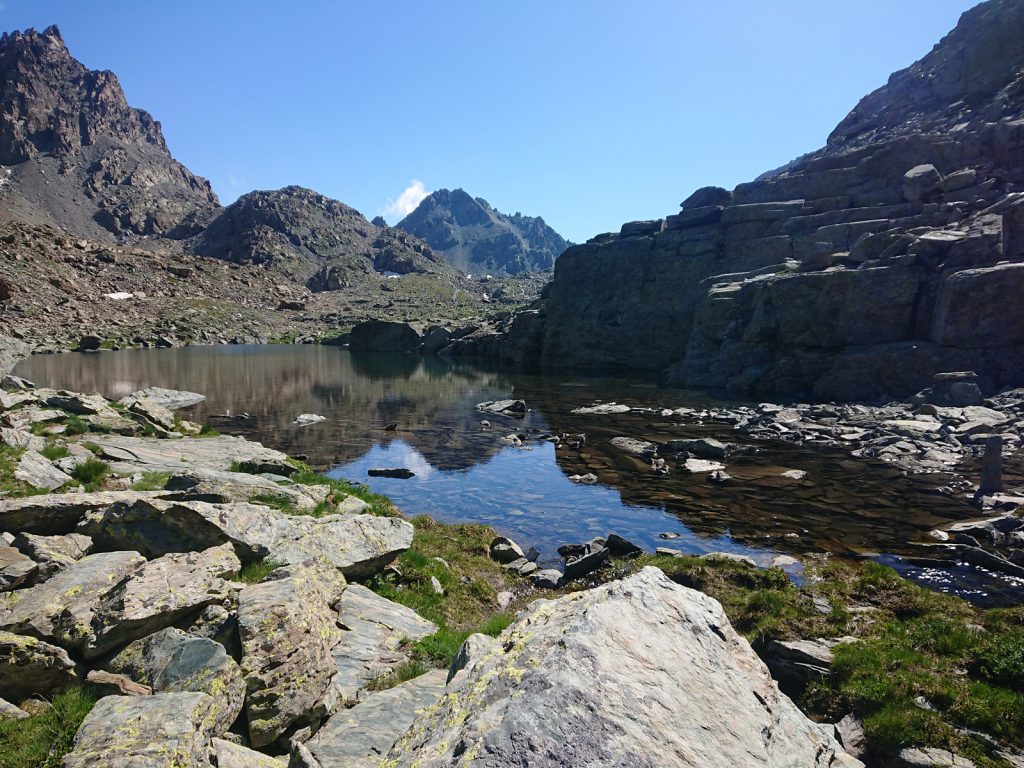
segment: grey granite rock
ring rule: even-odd
[[[34,696],[49,697],[80,680],[81,676],[76,664],[63,649],[32,637],[0,631],[0,689],[6,697],[18,701]]]

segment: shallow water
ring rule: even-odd
[[[316,467],[387,494],[408,514],[428,514],[448,522],[482,522],[542,552],[542,560],[555,562],[557,546],[615,532],[649,549],[662,545],[693,553],[724,551],[748,555],[764,566],[779,554],[875,555],[936,588],[968,594],[976,600],[1018,601],[1021,587],[971,567],[953,566],[946,572],[912,568],[899,558],[936,525],[977,514],[963,501],[934,493],[940,477],[909,479],[890,467],[852,459],[843,452],[778,443],[749,443],[750,451],[726,462],[733,482],[720,486],[707,483],[707,476],[675,469],[668,477],[652,473],[648,463],[614,450],[609,441],[620,434],[657,441],[706,435],[736,442],[729,426],[659,416],[660,408],[702,408],[715,403],[706,394],[658,387],[653,381],[565,374],[533,375],[402,355],[354,355],[345,350],[318,346],[220,346],[35,357],[20,364],[15,373],[44,385],[120,397],[149,385],[204,392],[208,401],[182,414],[231,434],[241,434],[307,460]],[[479,413],[478,402],[513,397],[525,399],[530,409],[524,420]],[[612,416],[571,414],[571,410],[603,400],[654,409]],[[587,434],[582,448],[557,447],[541,438],[548,433]],[[368,477],[367,469],[404,466],[417,473],[409,480]],[[317,413],[327,420],[298,428],[291,423],[300,413]],[[567,477],[590,472],[598,476],[598,485],[576,485]],[[503,438],[513,432],[528,436],[524,447],[511,447]],[[788,469],[804,470],[806,477],[797,483],[781,476]]]

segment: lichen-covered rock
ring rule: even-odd
[[[73,749],[63,760],[63,768],[186,768],[210,768],[209,745],[214,722],[209,717],[210,698],[204,693],[165,693],[152,696],[139,697],[109,696],[100,699],[83,722],[76,734]]]
[[[532,767],[605,766],[724,768],[764,766],[795,768],[861,765],[805,716],[781,693],[749,645],[733,631],[718,601],[673,583],[661,571],[649,567],[626,579],[553,601],[537,601],[499,638],[492,650],[467,668],[457,691],[449,693],[420,717],[382,764],[391,768],[406,767],[528,765]]]
[[[396,557],[411,546],[414,529],[410,523],[402,519],[370,515],[333,515],[320,518],[290,516],[291,529],[286,535],[275,541],[271,550],[274,558],[283,563],[292,564],[312,559],[325,560],[341,571],[346,577],[355,578],[370,576],[380,571]]]
[[[0,595],[0,629],[33,636],[73,650],[81,649],[88,637],[93,615],[103,596],[128,575],[140,569],[147,561],[136,552],[111,552],[91,555],[83,558],[42,584]]]
[[[41,536],[29,533],[19,533],[14,536],[13,546],[38,564],[37,570],[32,578],[34,583],[39,583],[51,577],[92,552],[93,543],[90,537],[75,533],[57,536]]]
[[[92,537],[98,547],[136,550],[149,557],[159,557],[167,554],[203,550],[230,542],[240,558],[247,560],[259,559],[268,555],[275,541],[284,535],[289,526],[287,517],[269,507],[245,503],[218,505],[201,502],[170,502],[152,498],[118,503],[87,513],[78,527],[79,531]]]
[[[109,462],[114,471],[129,474],[140,471],[176,472],[198,468],[229,471],[236,462],[252,472],[271,472],[287,476],[295,471],[286,454],[266,448],[262,444],[239,437],[221,435],[190,441],[188,450],[183,452],[178,441],[117,435],[90,435],[90,442],[97,446],[103,459]]]
[[[340,710],[329,719],[305,746],[322,766],[344,766],[348,768],[378,768],[380,759],[413,724],[420,712],[435,704],[444,692],[447,673],[442,670],[433,670],[390,689],[369,695],[353,707]]]
[[[72,533],[86,512],[107,507],[116,502],[132,502],[138,499],[159,498],[164,495],[160,492],[115,491],[110,492],[52,494],[0,500],[0,530],[15,533],[29,533],[48,536]]]
[[[225,579],[238,574],[240,563],[229,543],[199,552],[169,554],[147,563],[109,590],[97,607],[91,621],[89,635],[84,651],[86,658],[94,658],[123,646],[132,641],[169,626],[209,605],[227,600],[232,588]]]
[[[217,722],[213,733],[222,734],[234,723],[241,711],[245,694],[245,686],[239,666],[228,654],[221,644],[209,639],[194,637],[176,628],[167,628],[132,643],[117,654],[107,665],[110,670],[123,674],[152,687],[155,693],[194,691],[206,693],[212,698],[211,715]]]
[[[169,389],[158,387],[152,387],[134,392],[119,401],[122,405],[128,406],[133,402],[143,399],[148,400],[158,405],[173,411],[177,409],[187,407],[201,403],[206,399],[205,395],[186,391]]]
[[[338,606],[340,621],[345,630],[333,651],[334,662],[337,669],[333,685],[342,699],[352,699],[371,680],[407,660],[408,656],[400,650],[403,644],[416,641],[437,631],[437,626],[408,608],[381,597],[362,585],[350,584],[346,588]]]
[[[66,688],[80,678],[77,667],[65,650],[32,637],[0,631],[0,690],[8,697],[17,701],[37,695],[47,697]]]
[[[330,487],[325,485],[281,485],[265,477],[243,473],[197,468],[176,473],[167,481],[166,490],[175,492],[173,498],[183,500],[194,500],[220,504],[250,501],[257,496],[270,495],[278,498],[300,512],[311,511],[320,503],[326,500],[331,493]],[[360,507],[345,511],[364,511],[365,503]],[[348,506],[353,507],[347,498]]]
[[[331,652],[341,639],[336,606],[346,585],[338,570],[319,563],[278,569],[264,582],[247,587],[239,594],[238,623],[244,653],[241,665],[247,688],[246,710],[251,744],[257,748],[270,744],[295,724],[325,715],[316,706],[328,691],[335,670]]]
[[[213,754],[214,764],[219,768],[282,768],[282,763],[269,756],[219,738],[214,738],[211,742],[211,750]]]

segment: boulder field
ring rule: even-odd
[[[410,664],[411,643],[437,633],[438,626],[352,580],[373,577],[412,544],[413,525],[399,517],[374,514],[366,503],[334,486],[291,482],[296,469],[288,456],[240,438],[199,437],[190,422],[170,419],[143,392],[116,404],[99,396],[43,389],[9,377],[10,390],[0,397],[4,462],[13,467],[31,459],[67,472],[68,482],[46,494],[18,475],[5,471],[0,511],[0,692],[0,717],[27,718],[33,701],[86,682],[99,699],[84,719],[62,764],[67,768],[82,766],[292,766],[469,765],[707,766],[733,764],[773,766],[860,766],[839,747],[833,727],[814,724],[783,694],[746,641],[736,634],[715,599],[672,582],[655,567],[589,591],[534,603],[496,639],[473,634],[449,671],[429,670],[381,691],[380,678]],[[119,434],[90,433],[80,442],[70,425],[116,425]],[[163,392],[162,403],[185,403],[187,393]],[[99,461],[111,472],[96,489]]]

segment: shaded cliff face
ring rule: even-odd
[[[242,263],[274,266],[292,274],[316,291],[340,289],[366,277],[378,277],[385,272],[401,274],[416,273],[451,274],[450,268],[434,255],[426,244],[400,230],[371,224],[356,210],[340,202],[299,186],[290,186],[276,191],[257,191],[246,194],[226,209],[193,242],[193,249],[201,255]]]
[[[418,207],[396,225],[426,242],[447,262],[463,272],[475,274],[511,275],[552,269],[557,258],[570,244],[546,224],[542,218],[524,216],[519,213],[510,216],[493,209],[483,198],[473,198],[461,189],[451,190],[443,189],[434,192],[422,201]]]
[[[40,33],[31,30],[0,36],[0,162],[8,166],[0,193],[3,206],[16,217],[37,223],[58,224],[90,236],[135,235],[182,237],[198,229],[217,207],[217,199],[207,181],[194,175],[170,155],[158,123],[147,112],[129,107],[115,74],[89,70],[70,55],[56,26]]]
[[[670,370],[675,381],[761,395],[796,395],[848,399],[903,395],[923,387],[937,371],[969,368],[979,371],[990,388],[1024,381],[1024,326],[1014,309],[1024,287],[1024,207],[1024,103],[1018,94],[1024,70],[1024,1],[994,0],[969,11],[931,53],[862,101],[831,135],[827,146],[731,191],[705,187],[684,201],[681,212],[656,221],[627,223],[618,234],[604,235],[567,251],[558,261],[548,300],[543,359],[549,364]]]

